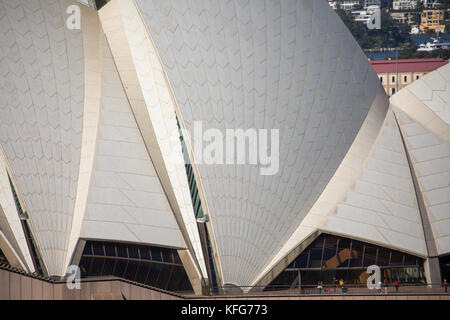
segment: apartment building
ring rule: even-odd
[[[421,32],[436,31],[443,32],[445,31],[444,14],[444,10],[438,10],[430,9],[428,10],[424,10],[421,14],[421,23],[419,27],[419,28]]]

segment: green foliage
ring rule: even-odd
[[[443,9],[445,10],[450,8],[450,0],[440,0],[439,3],[438,9],[439,7],[439,9]]]
[[[350,12],[342,10],[336,10],[339,16],[363,49],[371,49],[388,48],[399,47],[409,41],[408,33],[409,29],[409,26],[405,24],[399,24],[394,21],[386,10],[382,10],[381,15],[381,30],[369,30],[364,23],[360,22],[354,21],[353,17]]]
[[[397,48],[402,52],[398,55],[400,59],[420,58],[434,58],[438,57],[446,59],[450,59],[450,50],[446,50],[442,49],[429,52],[417,52],[414,44],[410,41],[409,36],[410,26],[394,21],[390,15],[388,10],[381,10],[381,30],[369,30],[364,23],[354,21],[352,14],[348,11],[337,9],[337,13],[359,44],[364,49]],[[420,13],[423,8],[422,4],[419,0],[416,13],[413,19],[417,25],[420,23]],[[441,9],[450,9],[450,0],[441,0]],[[450,23],[446,21],[446,27],[447,33],[450,29]]]
[[[424,9],[424,5],[422,1],[417,1],[416,8],[416,9],[420,16],[420,12]]]

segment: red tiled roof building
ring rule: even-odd
[[[442,66],[448,63],[448,61],[441,58],[432,58],[430,59],[407,59],[393,60],[371,61],[371,63],[381,82],[386,92],[389,96],[393,94],[410,83],[420,78],[427,73],[437,69]]]

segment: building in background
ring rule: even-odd
[[[376,6],[380,7],[381,5],[381,0],[365,0],[364,3],[364,8],[366,8],[370,6]]]
[[[390,60],[370,61],[387,95],[390,96],[394,94],[399,90],[416,80],[420,79],[426,74],[443,66],[449,63],[448,61],[441,58],[434,58],[430,59],[408,59]]]
[[[432,67],[403,68],[400,60],[397,67],[400,76],[420,77],[388,99],[378,76],[348,29],[324,0],[275,1],[264,7],[262,1],[126,0],[77,1],[69,0],[11,2],[0,0],[0,80],[0,262],[23,272],[52,278],[50,285],[59,286],[72,265],[80,267],[82,279],[121,279],[146,288],[199,295],[224,293],[230,288],[243,293],[280,288],[293,288],[320,280],[327,284],[334,277],[344,277],[346,285],[365,285],[367,265],[378,263],[383,270],[382,281],[437,285],[446,274],[450,244],[450,173],[449,65],[443,61],[421,62]],[[201,163],[194,151],[194,129],[199,122],[205,130],[224,133],[231,129],[275,129],[279,138],[272,149],[279,169],[267,175],[261,173],[262,164],[224,162]],[[80,28],[67,28],[67,7],[79,4],[82,18]],[[1,277],[0,297],[13,293],[5,283],[21,277]],[[391,62],[386,63],[387,78],[393,77]]]
[[[415,13],[413,12],[408,11],[402,12],[396,12],[392,11],[389,13],[393,20],[399,23],[405,24],[412,25],[415,23],[414,20]]]
[[[414,10],[417,6],[417,0],[395,0],[392,2],[392,6],[393,10]]]
[[[340,9],[350,11],[361,6],[361,4],[359,0],[343,0],[339,2],[338,3],[339,7],[340,5]]]
[[[445,32],[444,14],[444,10],[438,10],[431,9],[427,10],[423,10],[421,14],[421,22],[419,28],[422,33],[430,31],[441,32]]]
[[[375,5],[371,5],[373,6],[365,7],[364,9],[351,11],[354,20],[357,21],[365,23],[367,26],[367,24],[372,22],[374,18],[374,15],[379,14],[380,14],[380,10],[379,6]]]
[[[433,9],[437,7],[440,3],[440,0],[420,0],[423,4],[425,8],[428,8]]]

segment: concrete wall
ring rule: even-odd
[[[401,288],[402,292],[398,294],[390,293],[386,295],[369,294],[360,292],[342,295],[338,294],[319,295],[315,294],[303,295],[297,295],[292,293],[269,293],[265,295],[221,296],[216,296],[186,297],[174,295],[160,291],[142,287],[124,281],[120,279],[87,280],[82,281],[80,290],[69,290],[64,282],[50,281],[34,278],[29,275],[23,274],[8,270],[0,269],[0,300],[120,300],[124,299],[131,300],[179,300],[183,299],[206,300],[448,300],[450,300],[450,294],[444,294],[440,288],[438,290],[422,288],[418,291],[416,287],[408,290],[405,286]]]
[[[129,300],[174,300],[181,299],[181,297],[129,283],[120,279],[100,280],[82,280],[80,290],[69,290],[65,282],[55,282],[34,278],[29,275],[17,273],[12,271],[0,269],[0,300],[120,300],[124,299]]]

